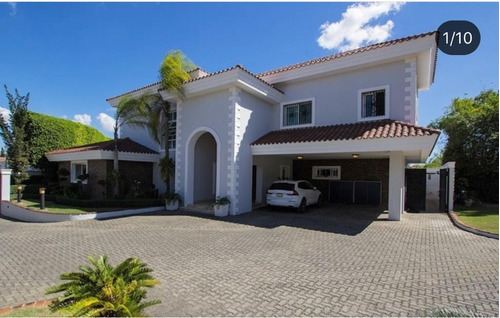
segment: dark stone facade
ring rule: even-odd
[[[341,174],[341,180],[358,181],[381,181],[382,185],[382,206],[388,206],[389,170],[389,159],[326,159],[324,160],[294,160],[293,165],[293,178],[296,180],[308,180],[318,188],[323,194],[328,195],[329,185],[329,181],[312,179],[312,166],[340,166]]]
[[[119,161],[119,168],[120,174],[124,180],[122,189],[129,193],[132,191],[132,185],[136,180],[140,185],[140,189],[144,192],[150,192],[153,184],[153,163],[145,162]],[[109,185],[106,190],[97,183],[101,180],[106,180],[108,175],[113,169],[113,160],[88,160],[88,167],[87,167],[89,176],[87,186],[89,193],[91,199],[97,200],[105,198],[105,192],[111,193],[112,189]],[[71,172],[71,166],[69,161],[59,162],[59,169],[64,168]],[[68,176],[68,181],[60,181],[60,185],[69,185],[70,181],[70,176]]]

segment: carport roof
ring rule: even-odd
[[[356,123],[325,126],[278,130],[270,132],[254,141],[251,145],[265,145],[312,142],[334,141],[341,140],[359,140],[421,136],[440,135],[440,130],[415,125],[408,123],[387,119],[383,120]]]

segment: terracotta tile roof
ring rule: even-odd
[[[102,151],[114,151],[114,140],[107,141],[91,144],[71,148],[55,150],[45,154],[58,154],[79,152],[99,150]],[[157,154],[159,153],[134,141],[129,138],[123,138],[118,140],[118,148],[119,152],[139,153],[150,154]]]
[[[439,130],[418,126],[403,122],[391,120],[383,120],[346,124],[326,126],[288,129],[273,131],[261,137],[250,145],[265,145],[278,144],[327,141],[346,140],[353,140],[374,139],[417,136],[426,136],[434,134],[440,134]]]
[[[437,31],[431,31],[433,32],[424,33],[403,38],[397,39],[392,40],[371,45],[340,53],[303,62],[279,68],[261,73],[255,76],[262,77],[282,72],[307,66],[324,62],[355,54],[389,46],[396,44],[401,43],[415,39],[425,37],[431,35],[437,34]],[[437,49],[436,51],[436,60],[437,58]]]
[[[213,73],[209,73],[206,75],[191,79],[183,83],[185,84],[193,82],[210,77],[220,74],[228,72],[237,68],[238,68],[244,71],[253,77],[281,93],[284,93],[278,89],[271,84],[263,80],[251,72],[246,69],[242,66],[238,64],[232,67],[221,70]],[[108,101],[112,99],[126,95],[147,88],[160,84],[160,82],[156,82],[133,90],[110,98],[105,99]],[[198,69],[202,70],[201,68],[194,69],[196,70]]]

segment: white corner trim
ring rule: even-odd
[[[296,100],[288,101],[280,103],[280,129],[291,129],[298,128],[311,127],[315,126],[315,122],[316,118],[315,113],[315,97],[308,97],[310,98],[305,98]],[[295,125],[289,126],[284,126],[283,120],[284,120],[283,116],[284,108],[285,106],[298,103],[305,102],[309,102],[307,101],[311,101],[312,106],[311,107],[312,116],[310,124]]]
[[[405,121],[416,125],[416,119],[417,115],[416,110],[416,103],[417,81],[417,57],[412,57],[405,59],[405,77],[404,81],[405,85],[404,94],[404,117]]]
[[[370,121],[377,120],[386,119],[390,118],[390,97],[391,99],[390,90],[390,85],[382,85],[384,86],[379,86],[367,88],[359,89],[358,92],[357,115],[358,121]],[[378,90],[385,90],[385,115],[383,116],[375,116],[363,118],[361,117],[362,109],[362,94],[367,92],[376,91]]]
[[[227,162],[229,170],[227,183],[228,191],[228,196],[231,202],[230,210],[230,214],[234,215],[239,213],[239,195],[237,192],[239,188],[239,150],[242,138],[241,125],[241,108],[239,104],[241,100],[240,94],[241,89],[237,87],[231,87],[229,90],[228,121],[228,157]]]

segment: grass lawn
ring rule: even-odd
[[[455,208],[455,213],[463,223],[477,229],[482,230],[493,233],[499,233],[499,210],[498,206],[490,207],[466,207],[460,206]]]
[[[0,315],[0,317],[62,317],[63,315],[55,313],[51,313],[48,307],[41,307],[39,308],[31,308],[17,309],[3,315]]]
[[[96,212],[100,212],[113,211],[124,210],[117,208],[103,208],[81,207],[59,205],[54,202],[50,201],[46,201],[45,208],[44,212],[59,213],[68,214],[77,213]],[[32,209],[39,210],[40,204],[38,200],[22,200],[22,205]]]

